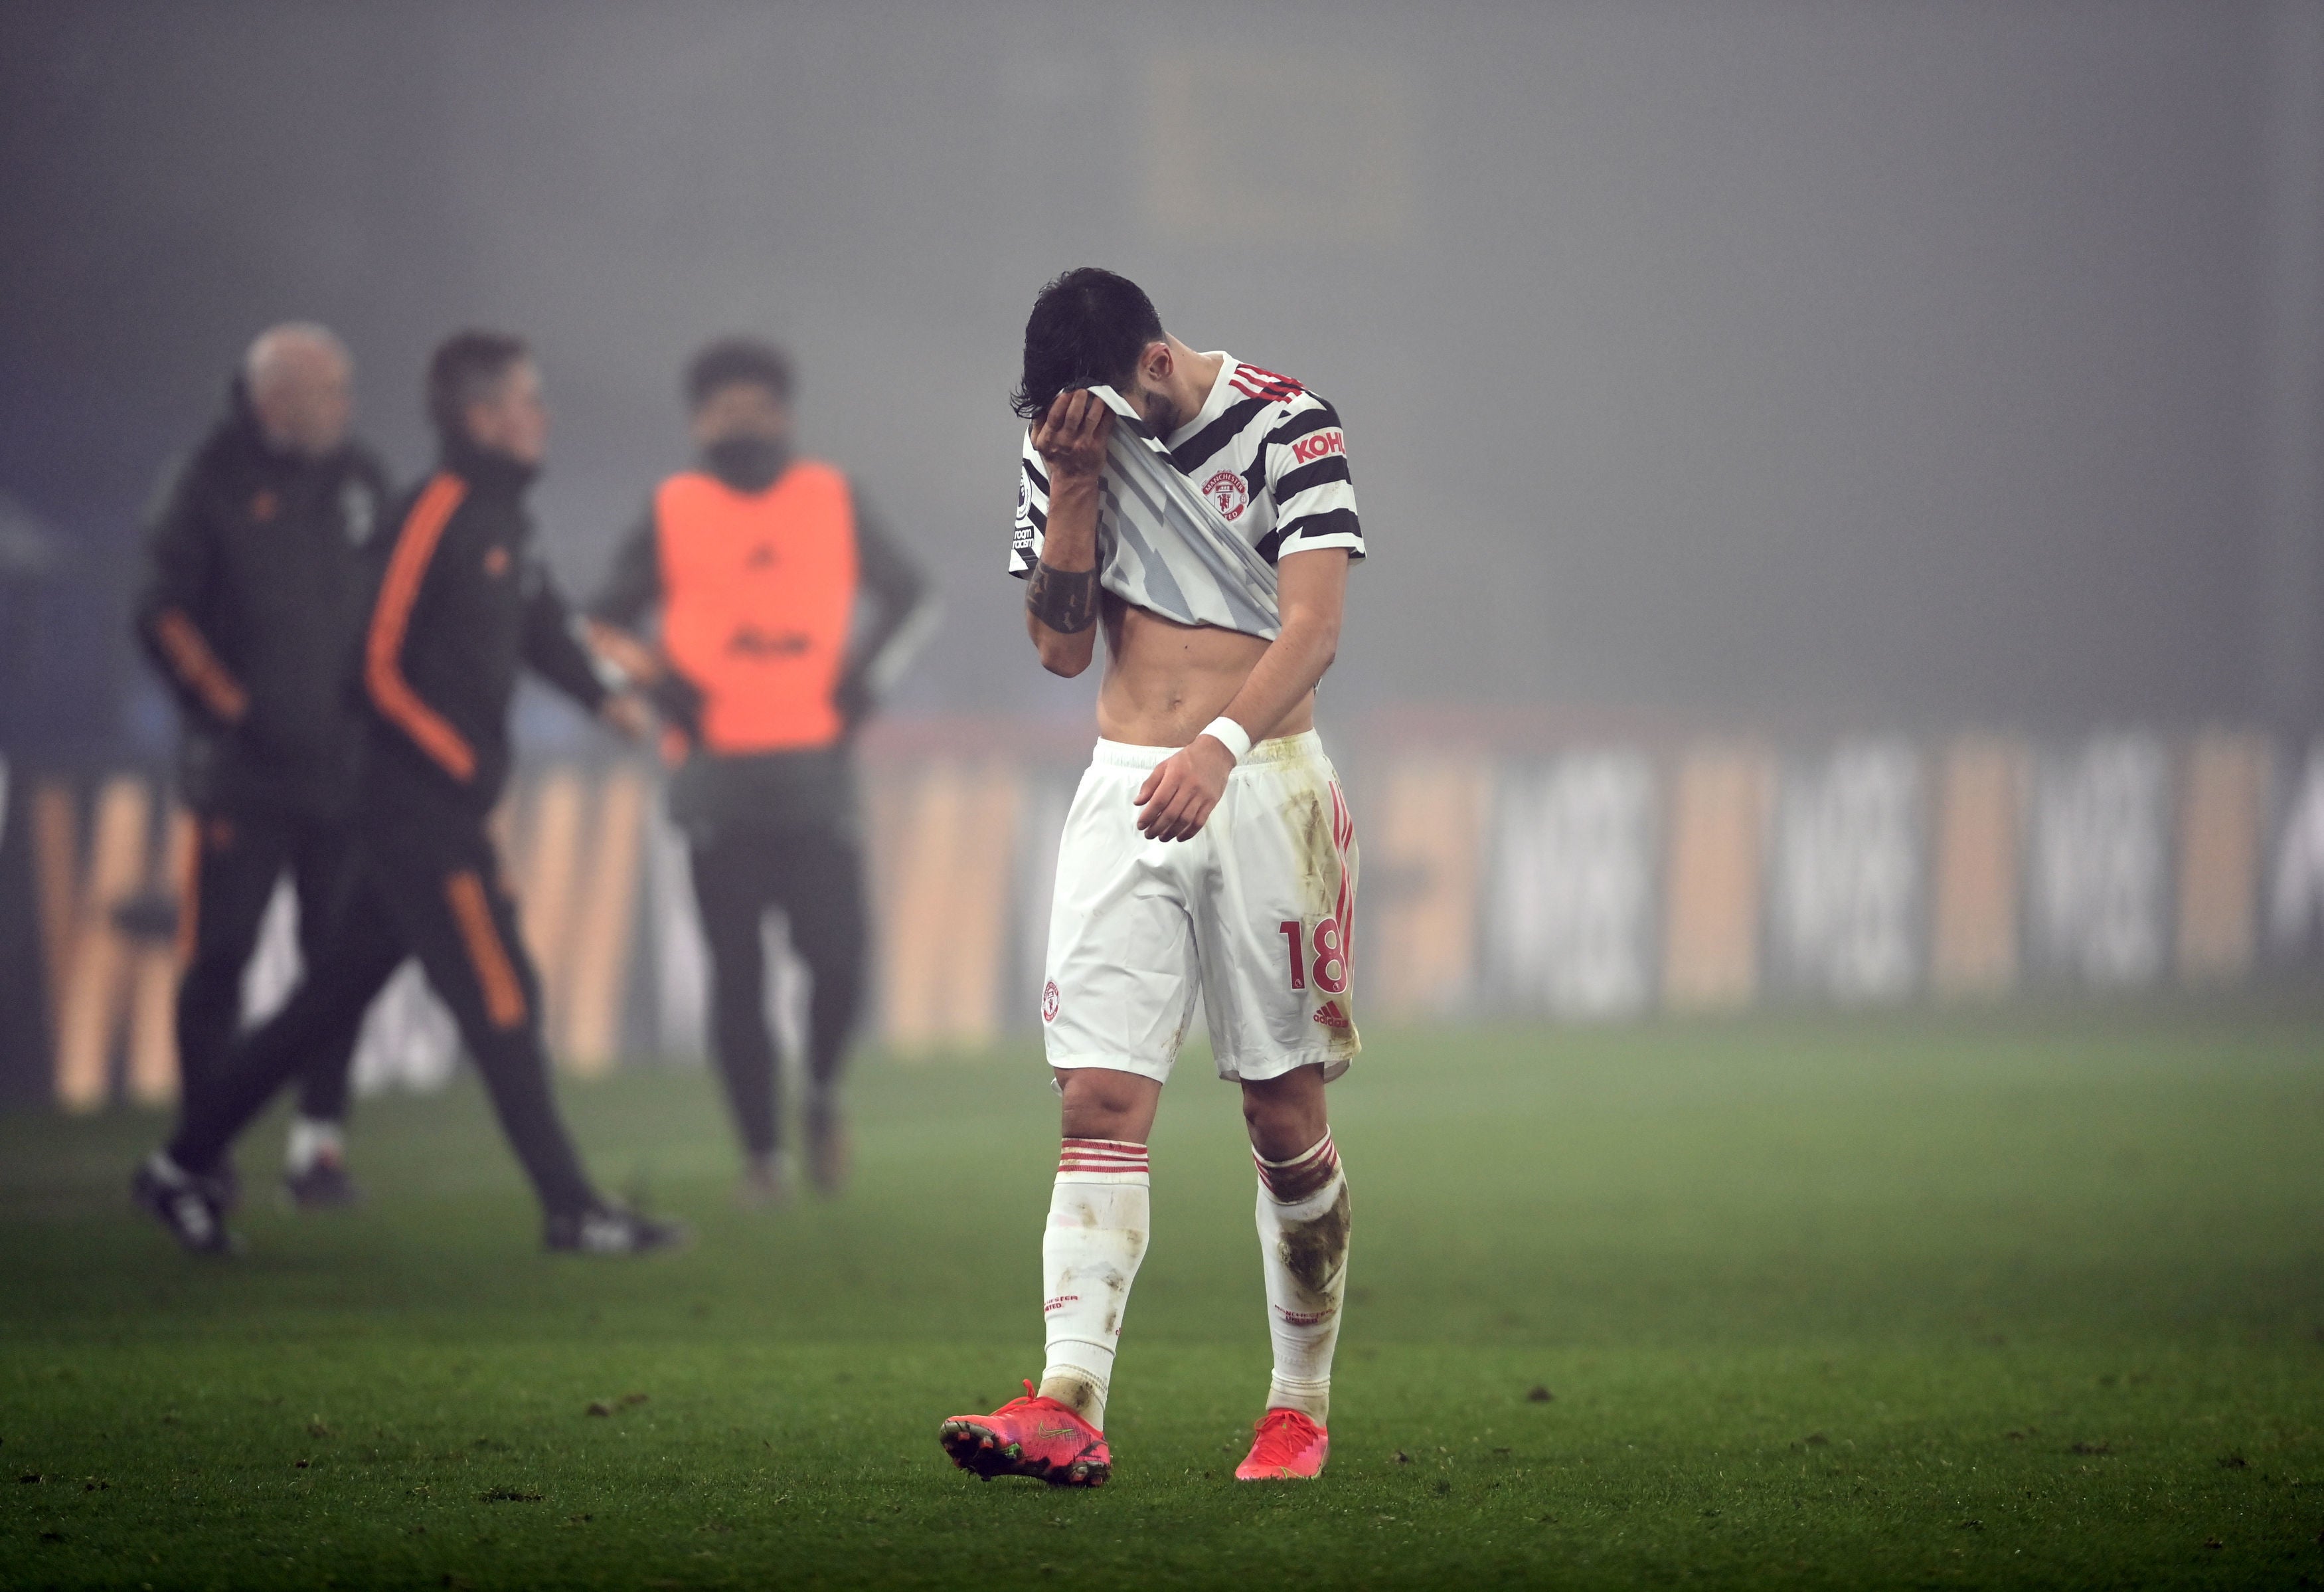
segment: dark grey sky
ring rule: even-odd
[[[106,578],[161,456],[198,431],[243,340],[269,319],[313,315],[342,328],[358,354],[367,427],[407,473],[426,463],[414,388],[428,345],[456,323],[506,323],[540,347],[559,428],[540,502],[554,562],[584,587],[658,475],[683,459],[674,370],[700,338],[748,328],[797,348],[810,443],[847,467],[938,571],[950,617],[908,698],[923,708],[1065,711],[1081,699],[1033,665],[1002,563],[1017,425],[1005,408],[1024,310],[1047,274],[1086,261],[1136,275],[1181,336],[1302,377],[1342,407],[1370,541],[1333,691],[1355,704],[1488,699],[1883,722],[2170,720],[2255,706],[2255,428],[2262,382],[2266,37],[2258,8],[2233,4],[1791,4],[1030,5],[55,5],[15,0],[0,12],[0,487],[69,532]]]

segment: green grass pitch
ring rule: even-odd
[[[1000,1402],[1039,1366],[1038,1244],[1054,1155],[1054,1106],[1033,1051],[920,1065],[869,1057],[856,1077],[857,1184],[844,1201],[768,1214],[733,1208],[726,1129],[702,1072],[641,1069],[565,1095],[601,1177],[698,1225],[691,1252],[635,1263],[552,1261],[475,1088],[363,1107],[354,1154],[373,1201],[349,1215],[295,1219],[270,1203],[276,1125],[244,1142],[249,1253],[228,1264],[188,1261],[126,1210],[124,1174],[158,1118],[0,1118],[0,1586],[213,1587],[1426,1585],[2295,1586],[2324,1578],[2324,1019],[2284,1007],[2040,1010],[1969,1018],[1781,1018],[1618,1031],[1381,1032],[1333,1101],[1354,1193],[1355,1244],[1326,1477],[1306,1486],[1231,1481],[1266,1383],[1268,1351],[1246,1158],[1232,1093],[1189,1057],[1156,1136],[1154,1242],[1133,1299],[1111,1418],[1115,1481],[1094,1494],[965,1477],[937,1449],[941,1417]]]

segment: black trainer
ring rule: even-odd
[[[594,1208],[581,1211],[551,1214],[545,1221],[544,1246],[551,1252],[598,1255],[628,1255],[683,1247],[691,1236],[683,1224],[650,1218],[620,1208]]]
[[[288,1199],[296,1209],[305,1212],[349,1208],[360,1203],[362,1191],[336,1156],[318,1156],[303,1171],[286,1171],[282,1180]]]
[[[210,1180],[185,1172],[158,1152],[139,1165],[133,1178],[131,1190],[134,1201],[166,1228],[186,1251],[197,1254],[221,1254],[232,1252],[236,1242],[226,1226],[220,1199]]]

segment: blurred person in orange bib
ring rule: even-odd
[[[587,606],[600,647],[641,677],[669,722],[670,815],[688,843],[694,891],[710,958],[712,1044],[746,1160],[741,1191],[748,1203],[779,1203],[792,1181],[782,1127],[780,1072],[767,1015],[764,919],[778,909],[810,978],[804,1131],[809,1175],[820,1192],[835,1193],[844,1180],[847,1144],[836,1095],[863,990],[868,925],[852,738],[932,626],[936,613],[920,570],[838,468],[794,452],[793,373],[782,351],[752,338],[727,338],[701,349],[683,380],[696,465],[665,479],[618,551],[605,585]],[[659,644],[642,639],[636,627],[658,609]]]
[[[174,1017],[182,1095],[198,1099],[213,1085],[241,1022],[244,975],[280,880],[294,885],[300,958],[311,964],[348,876],[359,726],[350,692],[366,596],[365,550],[387,514],[388,483],[376,458],[351,436],[353,363],[337,338],[322,326],[292,322],[268,329],[250,345],[230,390],[226,412],[196,451],[169,471],[150,516],[135,630],[182,712],[179,788],[195,819],[195,847],[177,905],[183,964]],[[345,1166],[343,1135],[355,1033],[304,1058],[284,1176],[285,1189],[300,1209],[346,1205],[356,1197]]]

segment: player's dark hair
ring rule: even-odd
[[[512,368],[530,355],[527,342],[512,334],[468,329],[450,336],[434,350],[428,366],[425,388],[428,416],[441,440],[449,443],[465,439],[466,412],[471,404],[489,401]]]
[[[1102,268],[1084,266],[1067,271],[1042,288],[1025,328],[1021,382],[1010,396],[1013,412],[1028,421],[1044,414],[1059,392],[1102,384],[1125,388],[1145,347],[1166,335],[1148,295],[1129,279]]]
[[[783,350],[769,343],[744,336],[730,336],[715,340],[698,350],[687,366],[682,384],[689,410],[698,409],[715,393],[727,386],[744,383],[760,386],[787,405],[792,398],[794,379],[790,360]]]

